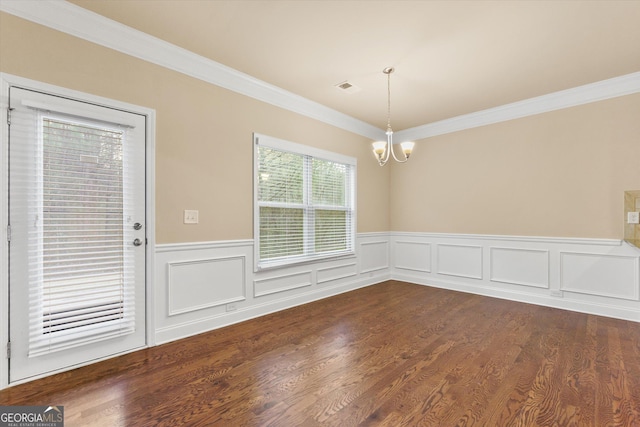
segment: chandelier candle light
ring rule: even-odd
[[[373,151],[378,161],[380,166],[384,166],[390,159],[390,154],[396,162],[405,163],[409,158],[414,146],[414,142],[402,142],[400,145],[405,158],[401,160],[395,154],[393,146],[393,132],[391,126],[391,103],[390,98],[391,94],[390,87],[390,74],[394,72],[394,67],[388,67],[383,70],[383,73],[387,75],[388,101],[387,128],[386,133],[387,137],[387,141],[379,141],[373,142]]]

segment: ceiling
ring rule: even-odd
[[[70,0],[75,4],[363,121],[382,129],[386,127],[387,97],[386,76],[381,71],[388,66],[396,67],[391,79],[393,129],[398,131],[606,79],[640,71],[640,1],[560,1],[371,1],[181,0]],[[361,90],[350,95],[334,86],[346,80]]]

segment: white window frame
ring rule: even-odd
[[[254,205],[254,271],[276,268],[336,258],[355,256],[356,217],[357,213],[356,188],[357,162],[356,158],[264,135],[253,133],[253,159],[254,168],[253,181],[254,193],[253,197]],[[258,199],[258,184],[259,164],[258,147],[261,146],[308,157],[348,165],[351,169],[350,176],[351,180],[347,185],[347,209],[350,213],[351,220],[347,225],[347,250],[338,252],[318,253],[278,258],[273,260],[260,261],[260,203]],[[307,204],[311,189],[311,185],[307,182],[304,187],[304,203]],[[306,243],[309,231],[305,220],[304,239]]]

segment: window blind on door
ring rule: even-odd
[[[11,156],[23,172],[12,173],[12,194],[23,193],[26,197],[11,201],[12,213],[21,210],[29,216],[26,245],[29,294],[29,358],[131,333],[135,330],[133,267],[127,256],[126,244],[131,244],[127,230],[127,209],[131,196],[126,179],[127,141],[133,128],[98,120],[29,107],[23,107],[12,110],[12,135],[23,135],[28,144],[10,144]]]

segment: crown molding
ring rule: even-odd
[[[576,106],[640,92],[640,72],[629,74],[553,93],[468,114],[399,131],[396,135],[398,141],[417,140],[492,124],[557,110]]]
[[[300,114],[371,139],[384,139],[384,131],[374,126],[238,71],[234,69],[137,30],[65,1],[55,0],[25,1],[19,0],[3,0],[0,4],[0,11],[4,12],[123,53],[261,101]]]
[[[21,0],[1,0],[0,7],[1,11],[155,64],[284,109],[300,114],[373,140],[385,139],[384,130],[320,104],[265,82],[226,66],[70,3],[60,0],[25,1]],[[418,140],[561,109],[640,92],[640,72],[626,75],[472,113],[395,132],[395,141]]]

